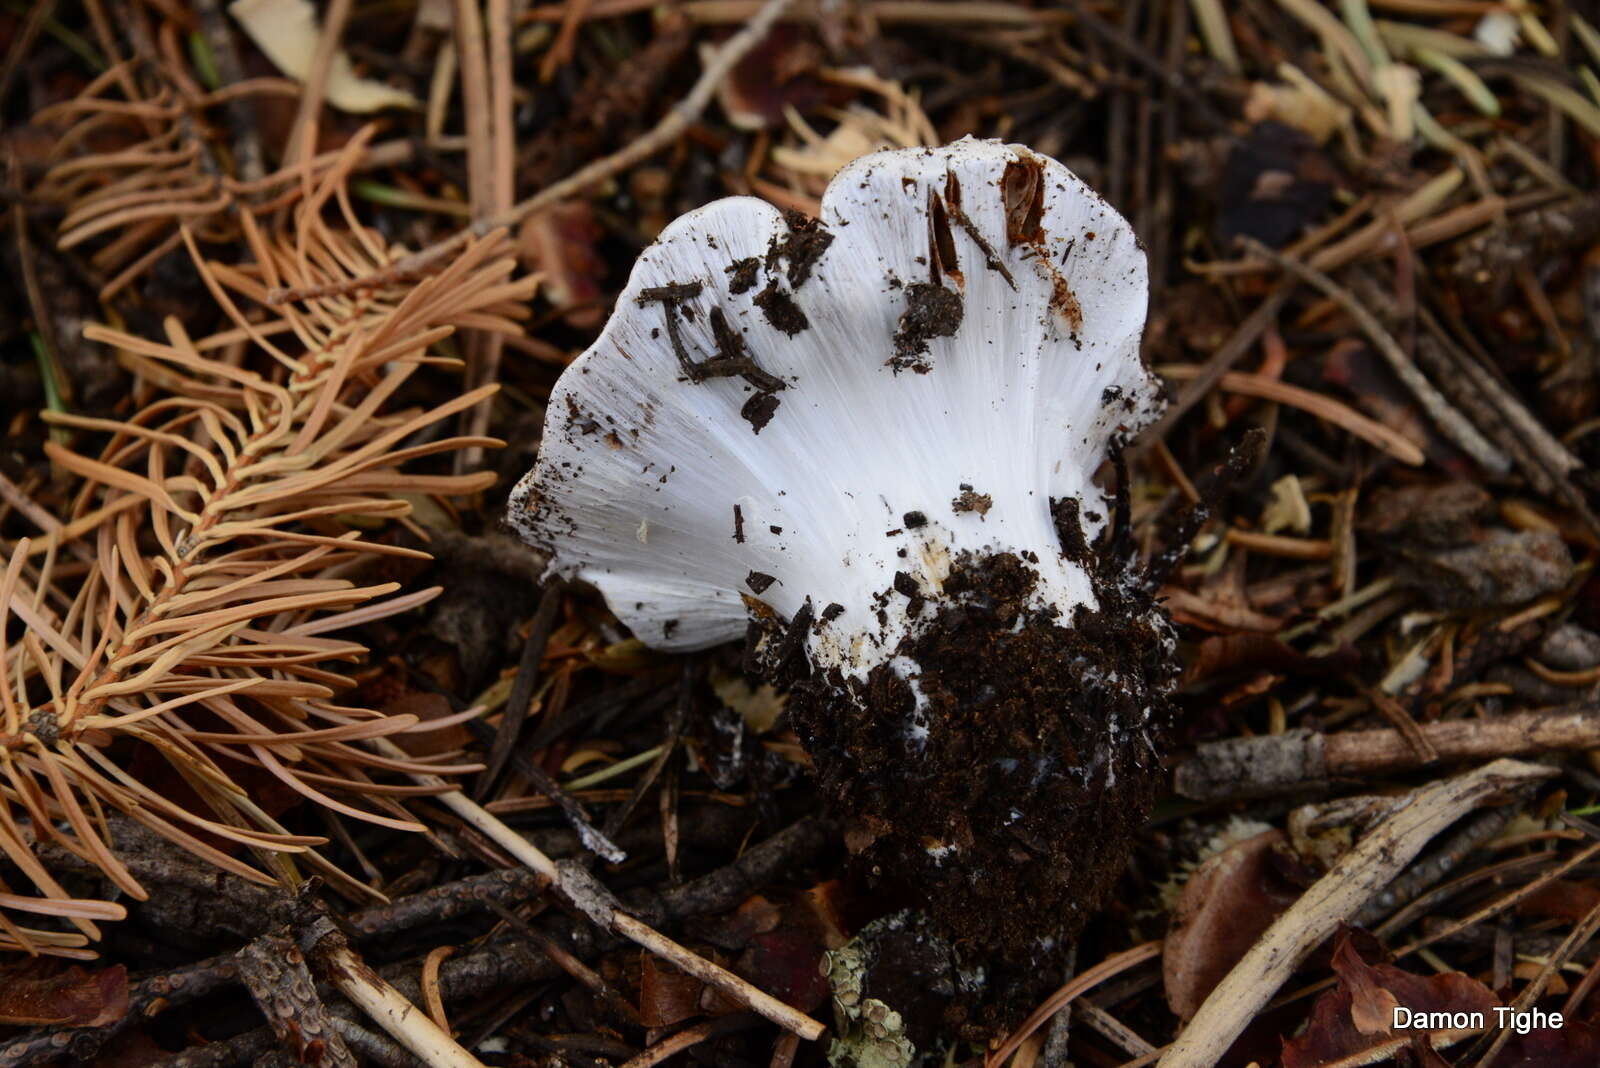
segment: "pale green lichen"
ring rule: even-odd
[[[827,1058],[832,1068],[907,1068],[915,1054],[915,1047],[904,1034],[902,1015],[879,999],[863,996],[863,986],[869,962],[864,942],[865,931],[837,951],[826,953],[820,969],[832,988],[837,1037],[830,1043]]]

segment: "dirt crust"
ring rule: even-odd
[[[793,678],[798,658],[789,659],[792,722],[804,740],[829,805],[847,826],[847,842],[863,875],[884,893],[924,908],[966,967],[984,967],[989,978],[981,1003],[967,1006],[968,1026],[1009,1027],[1044,987],[1060,982],[1063,951],[1110,892],[1153,803],[1162,771],[1156,747],[1168,719],[1166,697],[1175,669],[1167,627],[1152,599],[1115,564],[1105,563],[1086,551],[1100,610],[1077,609],[1070,621],[1026,605],[1038,578],[1032,565],[1014,554],[965,555],[955,564],[942,597],[926,601],[925,624],[896,651],[919,668],[899,673],[893,660],[873,670],[864,684],[833,673]]]

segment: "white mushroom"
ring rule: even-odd
[[[888,606],[889,625],[877,622],[874,598],[902,571],[935,597],[955,552],[1031,551],[1040,557],[1039,601],[1065,608],[1094,601],[1082,567],[1060,555],[1050,500],[1080,500],[1086,537],[1096,533],[1106,509],[1091,481],[1113,436],[1142,426],[1158,409],[1157,389],[1137,354],[1148,294],[1144,254],[1127,223],[1065,168],[1023,148],[967,139],[944,149],[881,152],[853,162],[829,185],[819,229],[792,229],[776,209],[752,197],[721,200],[681,217],[642,255],[603,335],[563,376],[552,394],[542,453],[514,496],[509,518],[527,540],[551,553],[551,571],[591,582],[646,644],[673,651],[703,648],[743,636],[752,593],[783,617],[837,603],[844,609],[807,639],[813,660],[859,676],[891,655],[907,627],[904,598]],[[1038,240],[1009,240],[1017,222],[1026,233],[1033,210]],[[1009,172],[1015,193],[1010,220],[1003,191]]]
[[[767,670],[797,684],[792,710],[830,797],[858,821],[855,848],[890,847],[954,881],[965,853],[1052,852],[1062,823],[1138,825],[1155,771],[1147,736],[1167,685],[1171,644],[1165,624],[1120,554],[1096,549],[1112,508],[1093,480],[1112,446],[1160,412],[1159,388],[1139,357],[1148,286],[1145,256],[1128,223],[1064,167],[1023,147],[968,139],[943,148],[885,151],[853,161],[829,184],[818,221],[786,216],[755,198],[723,199],[678,219],[643,253],[601,338],[564,373],[552,394],[540,459],[513,494],[508,518],[528,541],[550,553],[552,573],[590,582],[641,640],[663,650],[697,650],[752,634]],[[912,819],[888,795],[896,768],[921,756],[914,780],[952,800]],[[1126,847],[1112,845],[1089,876],[1068,878],[1079,897],[1099,894]],[[974,803],[962,774],[980,776],[997,794],[993,821]],[[990,738],[1012,722],[1025,740]],[[1046,796],[1058,779],[1075,793]]]

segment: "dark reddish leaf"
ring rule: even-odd
[[[1600,1028],[1580,1021],[1566,1021],[1561,1028],[1538,1028],[1525,1035],[1514,1035],[1494,1062],[1496,1068],[1570,1068],[1600,1064]]]
[[[0,967],[0,1024],[19,1026],[101,1026],[120,1020],[128,1011],[128,982],[125,968],[121,965],[90,972],[78,966],[61,967],[49,960],[25,960]]]
[[[1575,923],[1585,919],[1600,903],[1600,888],[1591,883],[1566,880],[1556,880],[1542,887],[1519,903],[1518,912],[1524,915],[1547,919],[1554,919]]]
[[[607,273],[607,263],[595,246],[603,233],[586,201],[572,200],[559,203],[529,217],[519,230],[518,241],[526,266],[543,273],[545,280],[540,292],[555,307],[568,310],[565,317],[570,325],[580,329],[594,329],[604,320],[604,309],[600,306],[601,284]]]
[[[784,894],[775,901],[761,895],[752,896],[731,914],[692,926],[695,936],[739,955],[733,970],[760,988],[793,1005],[808,1010],[819,1005],[829,990],[819,971],[823,953],[844,944],[845,938],[835,907],[836,883],[823,883],[801,894]],[[702,998],[699,1006],[708,1012],[735,1011],[739,1006]]]
[[[1409,1033],[1390,1031],[1393,1009],[1398,1006],[1418,1012],[1482,1013],[1491,1025],[1496,1018],[1492,1010],[1501,1002],[1485,985],[1459,972],[1421,977],[1388,964],[1370,964],[1357,950],[1352,932],[1348,930],[1340,934],[1331,965],[1339,980],[1336,987],[1317,998],[1305,1033],[1283,1043],[1282,1068],[1315,1068],[1384,1044]]]
[[[759,988],[806,1012],[820,1005],[829,991],[828,980],[819,972],[825,948],[816,930],[787,927],[756,937],[739,959],[735,970]]]
[[[789,22],[775,27],[733,70],[718,88],[719,103],[730,122],[741,129],[754,130],[785,125],[788,107],[804,115],[828,106],[842,106],[854,93],[849,87],[819,77],[825,53],[807,28]]]

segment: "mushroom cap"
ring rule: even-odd
[[[941,148],[883,151],[854,160],[831,181],[815,223],[746,196],[717,201],[676,219],[640,257],[603,333],[564,373],[552,393],[539,461],[512,493],[508,519],[526,540],[550,553],[550,572],[596,585],[618,617],[649,645],[671,650],[700,649],[743,636],[752,611],[793,618],[809,600],[818,621],[806,640],[811,660],[858,677],[888,657],[915,622],[896,589],[935,599],[958,553],[1012,552],[1035,564],[1040,602],[1062,610],[1096,603],[1087,573],[1058,540],[1051,502],[1072,498],[1087,539],[1104,523],[1105,500],[1091,480],[1113,440],[1136,432],[1161,410],[1161,391],[1139,356],[1149,286],[1144,252],[1127,221],[1066,168],[1021,146],[966,139]]]

